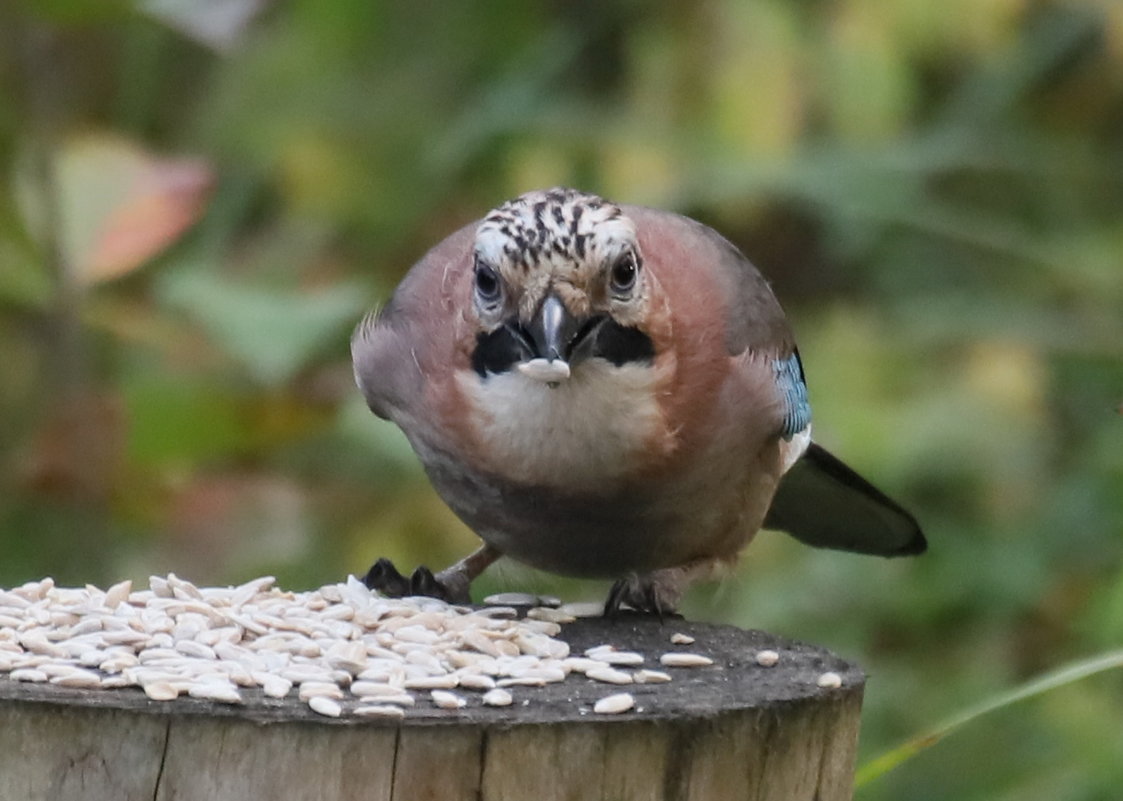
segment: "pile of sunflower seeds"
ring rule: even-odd
[[[532,607],[521,620],[511,605],[474,609],[425,598],[391,599],[377,596],[352,576],[346,582],[299,593],[278,589],[272,577],[261,577],[236,587],[202,588],[171,574],[150,579],[148,589],[134,590],[130,580],[109,587],[61,588],[49,578],[0,592],[0,673],[15,681],[45,682],[82,689],[140,687],[150,699],[162,701],[185,696],[233,704],[244,703],[243,689],[258,688],[267,696],[280,699],[294,693],[318,714],[328,716],[403,717],[423,693],[437,708],[458,709],[470,703],[502,707],[514,703],[512,689],[564,681],[571,672],[612,685],[667,682],[670,674],[642,667],[645,656],[602,644],[576,657],[559,638],[561,624],[575,619],[563,609]],[[628,693],[614,693],[595,705],[595,713],[613,714],[633,709],[634,701]],[[663,666],[702,667],[713,663],[705,656],[675,651],[659,657]],[[692,639],[675,634],[675,645]]]

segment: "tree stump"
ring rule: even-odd
[[[277,700],[252,691],[244,705],[228,705],[185,697],[166,702],[150,701],[139,689],[83,690],[0,679],[0,799],[103,801],[245,801],[255,799],[295,799],[387,801],[479,799],[483,801],[764,799],[842,801],[851,795],[864,677],[859,669],[824,650],[755,631],[693,623],[624,617],[617,619],[584,619],[564,626],[561,636],[576,654],[603,642],[645,654],[648,666],[671,673],[673,681],[616,687],[577,675],[542,687],[510,687],[516,703],[504,708],[485,707],[468,691],[469,706],[450,711],[421,700],[400,720],[320,717],[293,696]],[[714,659],[712,667],[670,668],[657,664],[660,653],[685,649]],[[620,690],[634,695],[636,708],[616,716],[592,711],[597,700]],[[780,653],[775,667],[758,665],[755,655],[764,648]],[[673,631],[695,637],[689,647],[670,645]],[[836,688],[832,678],[819,682],[828,671],[842,679]]]

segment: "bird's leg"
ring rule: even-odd
[[[683,565],[642,574],[634,573],[616,581],[612,586],[605,604],[604,616],[616,616],[626,607],[640,613],[657,615],[661,618],[677,615],[677,607],[690,584],[713,575],[716,564],[714,559],[701,559]]]
[[[470,583],[492,564],[504,555],[492,546],[485,544],[464,558],[441,571],[435,577],[435,581],[446,589],[457,602],[466,603],[470,601],[469,590]]]
[[[374,563],[362,580],[367,587],[389,597],[421,596],[432,597],[454,603],[466,603],[470,601],[469,590],[470,583],[488,567],[502,556],[501,552],[487,544],[435,575],[428,567],[418,566],[408,578],[400,573],[390,560],[381,557]]]

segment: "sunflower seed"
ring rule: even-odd
[[[170,700],[181,695],[227,703],[242,703],[239,687],[260,688],[264,697],[285,698],[297,684],[299,698],[329,710],[346,696],[373,701],[360,706],[393,708],[393,716],[416,701],[408,690],[430,690],[438,708],[460,708],[466,700],[446,690],[459,686],[502,700],[510,694],[496,693],[497,685],[538,685],[564,681],[570,672],[587,673],[608,681],[657,680],[658,671],[637,672],[634,678],[611,666],[641,664],[643,656],[604,644],[583,657],[570,657],[569,645],[555,637],[574,616],[557,608],[558,600],[522,594],[489,599],[504,605],[478,610],[425,598],[390,600],[373,594],[355,578],[306,593],[282,592],[271,577],[261,577],[235,587],[200,587],[173,574],[150,577],[147,589],[135,590],[127,579],[108,587],[62,588],[48,578],[0,592],[0,671],[12,680],[45,681],[82,688],[139,686],[153,700]],[[529,605],[527,618],[519,620],[515,606]]]
[[[515,592],[505,592],[491,595],[484,598],[483,602],[485,605],[494,606],[531,607],[539,605],[539,599],[537,595],[527,593]]]
[[[548,682],[544,679],[540,677],[531,677],[510,677],[497,680],[497,687],[526,686],[540,687],[545,686]]]
[[[402,688],[390,684],[363,680],[352,682],[349,689],[353,695],[365,697],[376,696],[388,696],[397,695],[402,693]]]
[[[490,676],[484,674],[466,673],[460,673],[458,676],[458,682],[459,686],[466,689],[481,690],[490,690],[496,687],[496,681]]]
[[[563,624],[575,622],[577,618],[573,615],[564,611],[546,606],[530,608],[525,616],[528,618],[558,624]]]
[[[501,655],[500,650],[495,646],[495,641],[485,635],[480,631],[468,631],[463,633],[462,640],[465,645],[479,652],[490,656],[497,657]]]
[[[499,707],[508,706],[512,704],[513,700],[511,693],[503,689],[496,688],[488,691],[483,695],[481,700],[485,705]]]
[[[377,696],[377,699],[380,704],[387,704],[412,707],[416,702],[413,696],[403,692],[398,695]]]
[[[428,689],[433,690],[455,688],[459,682],[458,676],[452,674],[442,674],[444,675],[408,678],[403,683],[404,689]]]
[[[604,651],[591,654],[587,654],[589,658],[611,665],[618,666],[635,666],[643,664],[645,658],[639,653],[624,651]]]
[[[335,644],[325,652],[325,659],[331,667],[344,670],[353,673],[361,672],[368,665],[368,657],[365,646],[360,642],[344,642]]]
[[[209,681],[201,683],[193,683],[187,693],[194,698],[232,704],[243,704],[243,699],[235,686],[229,682]]]
[[[20,637],[20,643],[26,651],[54,658],[65,658],[69,655],[66,649],[48,641],[44,635],[29,632]]]
[[[339,717],[342,713],[342,706],[327,696],[317,695],[307,699],[308,706],[316,713],[324,716],[333,717]]]
[[[150,699],[158,701],[166,701],[176,699],[179,695],[179,691],[171,682],[165,681],[158,681],[145,684],[143,687],[144,692]]]
[[[32,668],[19,668],[9,672],[9,678],[16,681],[35,682],[44,682],[48,681],[48,674],[41,670]]]
[[[379,718],[394,718],[399,719],[404,718],[405,712],[401,707],[383,704],[375,705],[362,705],[358,706],[353,710],[353,714],[358,717]]]
[[[559,608],[560,611],[578,618],[601,617],[604,613],[604,604],[595,602],[574,602],[563,604]]]
[[[660,658],[660,663],[665,666],[672,667],[695,667],[708,666],[713,664],[713,660],[708,657],[699,654],[680,652],[664,653]]]
[[[265,695],[274,698],[285,698],[289,693],[293,685],[289,680],[271,673],[251,673]]]
[[[841,687],[843,682],[841,676],[835,672],[825,672],[817,678],[817,685],[822,688],[829,689],[836,689]]]
[[[175,648],[177,651],[187,656],[195,657],[201,659],[213,660],[217,659],[214,649],[193,640],[182,640],[176,643]]]
[[[616,684],[632,684],[634,680],[632,675],[614,668],[605,666],[588,670],[585,674],[587,678],[602,682]]]
[[[432,690],[430,694],[433,702],[438,707],[444,709],[458,709],[464,707],[467,703],[465,699],[453,693],[443,690]]]
[[[131,580],[125,580],[111,586],[106,592],[104,602],[105,607],[111,609],[116,609],[119,605],[128,601],[129,596],[132,591],[132,584]]]
[[[665,672],[648,669],[642,669],[632,674],[634,682],[638,684],[643,684],[664,683],[672,681],[672,677]]]
[[[774,650],[766,650],[768,649],[757,652],[755,659],[757,664],[763,667],[770,667],[775,666],[778,662],[780,657],[778,652]]]
[[[585,657],[568,657],[563,660],[563,665],[567,670],[584,674],[591,669],[598,669],[603,668],[605,663]]]
[[[334,683],[320,682],[305,682],[300,685],[298,696],[302,701],[308,701],[313,698],[318,697],[323,697],[337,699],[342,699],[344,694],[340,687]]]
[[[50,683],[65,687],[82,688],[95,688],[100,686],[101,682],[101,678],[96,672],[75,667],[71,667],[69,671],[54,676],[50,679]]]
[[[619,714],[630,710],[634,707],[635,703],[633,696],[628,693],[618,693],[601,698],[594,705],[593,711],[598,714]]]
[[[550,637],[556,637],[561,631],[561,627],[559,623],[531,618],[528,612],[528,618],[521,621],[522,628]],[[542,608],[537,607],[529,611],[537,609],[541,610]]]

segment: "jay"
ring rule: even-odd
[[[405,578],[387,559],[377,561],[365,578],[367,585],[392,595],[419,594],[466,602],[470,582],[502,555],[558,574],[615,579],[605,613],[625,608],[662,614],[674,611],[688,585],[732,563],[761,527],[780,529],[810,545],[887,556],[922,553],[927,543],[914,517],[811,439],[811,416],[803,369],[786,316],[760,272],[727,240],[704,224],[667,211],[613,203],[592,194],[556,187],[521,195],[446,238],[410,270],[383,308],[362,320],[352,338],[355,378],[372,411],[401,427],[442,499],[484,542],[474,553],[435,575],[422,566]]]

